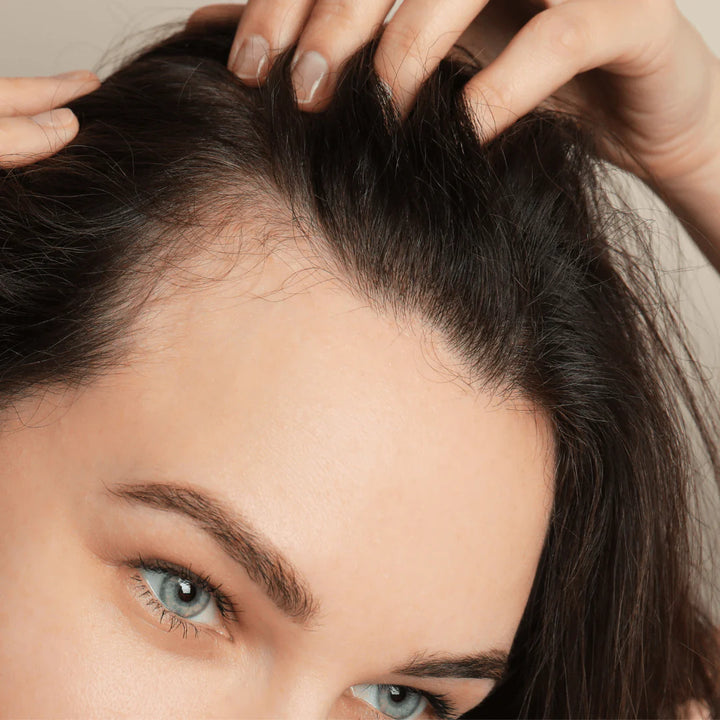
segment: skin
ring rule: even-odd
[[[460,368],[438,338],[416,318],[402,325],[374,311],[326,272],[309,269],[299,254],[277,251],[258,267],[240,263],[226,279],[189,292],[166,293],[138,325],[135,350],[125,363],[81,389],[39,393],[21,402],[3,420],[0,442],[3,601],[0,605],[0,717],[98,717],[385,718],[347,690],[360,683],[398,684],[447,695],[462,713],[485,697],[493,682],[481,679],[427,680],[391,674],[393,669],[419,652],[460,654],[509,648],[528,597],[547,527],[552,499],[553,442],[544,415],[522,398],[501,400],[458,379]],[[134,482],[171,483],[202,489],[253,524],[294,566],[317,600],[319,611],[309,628],[285,616],[239,565],[187,517],[113,497],[107,489]],[[240,609],[240,621],[223,621],[198,635],[172,630],[144,602],[125,562],[140,555],[184,565],[222,585]]]

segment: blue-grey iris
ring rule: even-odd
[[[167,572],[145,569],[142,573],[146,581],[160,602],[167,607],[170,611],[183,618],[192,618],[200,614],[208,605],[213,598],[208,592],[189,580]]]
[[[393,720],[412,720],[420,715],[424,711],[428,704],[426,697],[416,690],[404,686],[383,684],[363,684],[350,687],[352,694],[361,699]]]

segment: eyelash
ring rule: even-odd
[[[447,695],[443,694],[434,694],[413,688],[412,689],[427,699],[435,715],[441,720],[453,720],[458,717],[456,709],[450,701]]]
[[[221,585],[213,582],[209,575],[201,576],[193,572],[190,568],[160,559],[147,560],[139,556],[128,565],[137,570],[165,572],[191,582],[210,594],[216,604],[221,617],[227,621],[237,620],[238,610],[230,595],[220,590]],[[187,638],[189,628],[193,630],[197,639],[200,632],[207,631],[206,627],[192,622],[175,614],[160,602],[142,577],[138,574],[131,577],[136,582],[146,603],[158,615],[161,624],[166,616],[170,619],[168,632],[181,627],[183,638]],[[414,688],[409,689],[423,696],[428,702],[434,713],[440,720],[452,720],[457,717],[457,711],[445,694],[435,694]]]
[[[208,593],[214,601],[223,620],[236,622],[239,612],[230,595],[221,590],[221,585],[213,582],[209,575],[201,576],[193,572],[190,568],[160,559],[147,560],[139,555],[136,560],[129,562],[129,566],[137,570],[164,572],[192,583]],[[200,632],[207,632],[209,627],[195,623],[188,619],[178,616],[160,602],[140,574],[132,575],[132,580],[137,584],[141,596],[147,605],[158,614],[160,623],[166,622],[164,617],[168,616],[169,632],[181,627],[183,638],[187,638],[188,630],[193,629],[196,639]]]

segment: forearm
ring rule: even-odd
[[[694,241],[716,270],[720,273],[720,60],[713,58],[712,71],[715,79],[713,92],[702,122],[698,124],[697,141],[685,143],[675,165],[675,172],[656,173],[652,182],[645,180],[676,215]]]

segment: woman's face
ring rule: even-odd
[[[2,559],[0,618],[0,706],[4,717],[71,717],[112,716],[274,718],[436,718],[423,693],[444,696],[460,715],[478,703],[494,684],[526,603],[546,531],[552,497],[552,442],[548,422],[527,403],[505,401],[471,389],[453,375],[452,358],[432,334],[378,315],[337,283],[276,254],[253,272],[243,271],[191,293],[179,293],[157,305],[137,334],[137,352],[124,364],[81,391],[39,395],[18,404],[0,436]],[[200,582],[220,589],[216,598]]]

